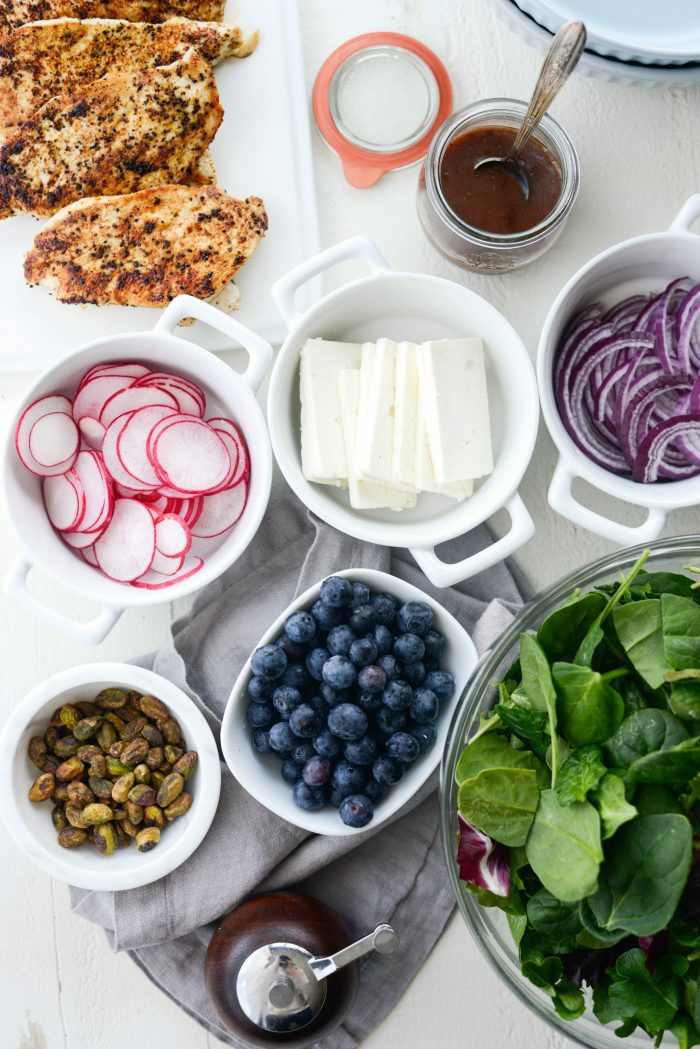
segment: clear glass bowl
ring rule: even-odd
[[[537,596],[517,615],[508,629],[481,659],[459,703],[448,733],[441,769],[440,805],[443,843],[450,878],[458,906],[467,925],[485,958],[515,994],[541,1018],[580,1045],[594,1049],[650,1049],[653,1041],[641,1031],[624,1040],[616,1037],[613,1025],[602,1026],[589,1009],[575,1022],[564,1021],[554,1011],[550,997],[530,983],[521,973],[517,953],[504,914],[498,909],[481,907],[460,880],[455,860],[457,824],[455,769],[462,749],[478,725],[480,716],[490,710],[497,700],[494,684],[517,656],[520,634],[537,628],[544,619],[567,599],[576,587],[585,592],[597,585],[617,580],[633,566],[645,547],[638,546],[613,553],[569,575]],[[700,563],[700,535],[660,540],[649,545],[651,553],[644,569],[682,572],[685,565]],[[678,1042],[668,1034],[661,1045],[677,1048]]]

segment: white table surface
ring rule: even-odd
[[[478,277],[461,271],[440,258],[424,239],[414,209],[417,168],[389,175],[371,190],[356,190],[344,183],[337,160],[315,135],[314,152],[322,241],[325,246],[356,233],[368,233],[398,268],[436,273],[464,283],[489,299],[514,324],[532,353],[549,303],[567,277],[595,252],[631,235],[665,229],[686,197],[700,188],[699,90],[652,91],[618,87],[574,77],[553,110],[571,135],[582,158],[582,187],[578,204],[559,243],[533,267],[505,277]],[[101,930],[69,914],[66,888],[41,874],[3,839],[0,902],[0,969],[3,987],[0,1049],[113,1049],[125,1039],[136,1049],[205,1049],[220,1045],[152,986],[127,957],[109,955]],[[351,36],[373,30],[399,31],[418,37],[438,52],[453,78],[456,105],[495,95],[527,96],[540,60],[499,23],[486,0],[300,0],[308,86],[329,51]],[[485,1049],[509,1045],[527,1049],[572,1045],[527,1012],[485,965],[460,920],[455,916],[416,981],[380,1028],[366,1042],[367,1049],[400,1049],[437,1044],[443,1049]],[[90,650],[52,631],[4,599],[0,603],[1,720],[24,693],[44,677],[80,661],[128,658],[158,645],[174,612],[169,607],[126,613],[106,642]],[[555,452],[542,427],[533,461],[520,490],[537,524],[537,535],[519,554],[520,563],[539,587],[610,549],[606,543],[554,516],[545,503]],[[29,375],[0,380],[1,417],[6,418],[21,400]],[[0,519],[0,575],[4,573],[17,544],[7,518]],[[700,531],[697,510],[675,513],[668,524],[668,535]],[[67,608],[78,606],[46,580],[36,581],[40,595]],[[622,511],[621,519],[636,522],[639,513]]]

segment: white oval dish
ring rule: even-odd
[[[10,596],[37,617],[90,645],[102,641],[125,609],[165,603],[190,594],[214,580],[237,559],[255,535],[268,504],[272,476],[272,456],[266,422],[254,395],[272,360],[272,348],[254,332],[212,306],[189,296],[179,296],[168,306],[151,332],[111,335],[80,347],[42,372],[30,386],[8,428],[4,446],[3,483],[6,508],[22,549],[11,565],[4,584]],[[181,374],[197,383],[207,396],[207,416],[228,415],[241,425],[248,444],[251,461],[251,484],[245,512],[233,529],[214,540],[195,540],[191,553],[204,555],[204,566],[191,577],[163,590],[146,590],[110,580],[62,542],[48,520],[42,502],[41,481],[24,467],[16,453],[14,439],[18,419],[27,404],[49,393],[60,392],[72,397],[82,376],[93,364],[120,361],[135,361]],[[26,576],[36,563],[67,588],[102,606],[100,613],[87,623],[73,620],[40,603],[26,587]],[[242,345],[251,357],[247,368],[239,375],[214,354],[173,333],[177,323],[187,317],[195,317],[226,335],[234,345]]]
[[[268,421],[275,458],[290,487],[314,513],[339,530],[367,542],[408,548],[431,583],[444,588],[471,576],[509,556],[533,536],[535,527],[517,491],[533,450],[537,432],[539,409],[533,368],[524,345],[507,320],[484,299],[463,286],[439,277],[393,271],[373,243],[365,237],[355,237],[321,253],[282,278],[273,288],[273,296],[290,329],[272,370],[268,396]],[[422,493],[415,508],[397,512],[389,510],[356,511],[350,507],[346,490],[308,482],[302,473],[300,448],[299,355],[305,340],[314,337],[361,342],[385,337],[415,342],[479,335],[484,341],[494,460],[494,473],[478,482],[473,496],[460,504],[446,496]],[[511,517],[511,530],[484,550],[454,564],[444,563],[435,552],[436,545],[466,533],[485,521],[503,507]],[[295,294],[304,283],[337,263],[352,259],[364,261],[371,273],[327,295],[302,314],[295,313]]]
[[[221,773],[219,757],[214,737],[205,719],[192,701],[178,688],[166,679],[148,670],[127,664],[113,663],[94,663],[59,672],[36,686],[11,713],[0,736],[0,787],[4,799],[2,816],[10,836],[27,857],[48,874],[72,885],[87,889],[112,891],[130,889],[151,883],[174,870],[194,852],[209,829],[218,805]],[[27,747],[32,736],[44,734],[55,708],[65,703],[91,701],[100,690],[111,686],[122,687],[153,695],[162,700],[180,724],[188,748],[198,752],[198,767],[187,786],[194,799],[190,810],[164,827],[160,843],[148,853],[140,853],[133,842],[129,848],[119,848],[110,856],[104,856],[88,843],[74,849],[64,849],[58,843],[50,815],[52,802],[34,803],[28,800],[27,793],[39,771],[27,757]]]
[[[334,836],[349,835],[375,829],[395,814],[413,796],[439,764],[452,716],[478,660],[473,642],[462,626],[443,606],[416,587],[387,573],[371,569],[351,568],[334,573],[353,581],[365,582],[372,589],[393,594],[403,602],[414,600],[426,602],[434,613],[434,627],[445,635],[448,644],[440,666],[452,673],[456,683],[455,695],[442,707],[436,726],[438,734],[435,746],[418,758],[415,764],[377,807],[372,821],[364,828],[352,828],[345,825],[335,809],[328,805],[319,811],[307,812],[298,807],[293,800],[291,787],[281,779],[280,762],[274,755],[262,755],[253,748],[246,712],[250,700],[245,691],[252,672],[249,658],[235,683],[227,704],[222,723],[221,744],[224,757],[235,778],[255,799],[282,818],[295,825],[316,833]],[[285,621],[297,609],[310,607],[320,595],[321,580],[293,601],[262,636],[257,647],[270,643],[282,633]]]
[[[700,499],[700,477],[665,483],[642,484],[614,474],[594,463],[579,449],[568,434],[559,414],[553,390],[552,371],[559,342],[571,318],[588,304],[599,300],[609,306],[631,294],[659,291],[676,277],[687,276],[694,283],[700,283],[700,237],[690,233],[690,226],[700,215],[700,194],[695,194],[684,204],[668,231],[636,237],[618,244],[594,257],[570,278],[553,303],[545,320],[538,348],[537,371],[543,417],[560,456],[549,488],[549,504],[555,511],[578,525],[622,546],[651,542],[660,536],[670,510],[696,505]],[[572,484],[578,476],[612,497],[649,510],[646,520],[638,526],[629,526],[614,521],[581,505],[572,494]]]

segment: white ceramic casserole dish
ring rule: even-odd
[[[644,484],[614,474],[594,463],[576,446],[564,427],[556,404],[552,380],[553,368],[560,340],[573,316],[588,304],[599,300],[609,306],[635,293],[660,292],[673,278],[686,276],[694,283],[700,283],[700,237],[690,233],[691,224],[700,216],[700,194],[695,194],[684,204],[668,231],[636,237],[616,245],[596,256],[575,273],[557,296],[546,318],[540,339],[537,360],[537,372],[543,416],[551,437],[560,454],[548,493],[549,504],[557,512],[572,522],[622,546],[651,542],[660,536],[670,511],[700,503],[700,476],[669,482]],[[647,509],[647,517],[641,525],[632,526],[616,522],[582,505],[574,496],[571,485],[580,477],[599,490],[619,500]]]
[[[3,485],[6,508],[22,550],[14,560],[5,579],[5,589],[12,598],[42,620],[90,645],[102,641],[125,609],[169,602],[198,590],[216,578],[237,559],[255,535],[269,500],[273,462],[266,424],[254,394],[273,360],[271,347],[250,329],[208,304],[188,296],[179,296],[166,308],[152,331],[108,336],[78,348],[42,372],[27,391],[6,432],[3,458]],[[41,480],[24,467],[15,450],[15,431],[19,417],[26,406],[43,395],[59,392],[72,397],[82,376],[92,365],[116,361],[135,361],[183,375],[200,385],[207,398],[207,416],[227,415],[239,424],[245,435],[251,459],[251,483],[245,511],[232,530],[213,540],[195,540],[191,552],[203,554],[205,563],[196,574],[163,590],[146,590],[109,579],[61,541],[48,520],[42,503]],[[40,566],[67,588],[102,606],[96,618],[80,623],[40,603],[26,586],[26,578],[33,565]],[[244,373],[238,374],[214,354],[173,333],[179,321],[191,316],[214,328],[248,351],[250,361]]]
[[[434,276],[393,271],[375,245],[364,237],[354,237],[305,262],[273,286],[273,296],[290,329],[272,370],[268,396],[268,421],[274,454],[289,485],[311,510],[334,527],[363,541],[408,548],[432,584],[445,587],[474,575],[514,553],[534,535],[534,525],[517,491],[533,452],[540,410],[533,368],[522,340],[502,315],[480,296],[459,284]],[[300,448],[299,355],[305,340],[314,337],[355,342],[373,341],[381,337],[416,342],[479,335],[484,341],[494,460],[493,474],[476,483],[474,496],[460,503],[445,496],[422,493],[415,508],[398,512],[387,510],[360,511],[351,509],[346,490],[307,482],[302,472]],[[512,519],[507,533],[484,549],[454,564],[443,562],[434,548],[479,526],[503,507]],[[295,296],[300,287],[335,264],[359,259],[371,272],[326,295],[303,313],[296,313]]]

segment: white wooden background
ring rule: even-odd
[[[393,174],[366,192],[345,185],[337,160],[315,135],[315,166],[323,246],[359,232],[372,236],[396,267],[437,273],[465,283],[494,303],[515,326],[534,355],[538,334],[550,301],[568,276],[595,252],[627,236],[666,228],[685,198],[700,187],[700,90],[653,91],[616,87],[575,76],[553,110],[573,138],[581,156],[582,184],[579,202],[558,245],[533,267],[505,277],[478,277],[461,272],[440,258],[424,240],[414,210],[416,168]],[[220,1044],[161,995],[126,957],[109,955],[101,931],[68,913],[66,888],[37,871],[3,838],[0,901],[0,1049],[112,1049],[126,1040],[136,1049],[212,1049]],[[365,31],[392,30],[417,36],[438,52],[453,78],[456,105],[493,95],[527,96],[540,59],[497,21],[488,0],[300,0],[308,87],[325,57],[345,39]],[[529,1014],[486,968],[461,921],[456,916],[413,986],[367,1043],[367,1049],[395,1049],[439,1044],[442,1049],[486,1049],[508,1045],[541,1049],[571,1045]],[[4,599],[0,604],[1,717],[5,717],[22,695],[44,677],[78,662],[99,659],[123,660],[159,645],[172,614],[170,608],[128,612],[99,649],[86,649],[38,623]],[[604,552],[608,545],[554,517],[546,505],[546,489],[555,458],[549,437],[541,431],[534,459],[521,490],[538,526],[536,538],[521,552],[520,562],[539,586]],[[21,400],[29,375],[0,379],[1,414],[5,419]],[[16,546],[12,531],[4,516],[0,521],[0,570],[3,574]],[[698,513],[694,510],[673,515],[668,534],[698,531]],[[76,608],[76,604],[44,581],[36,583],[43,597]]]

